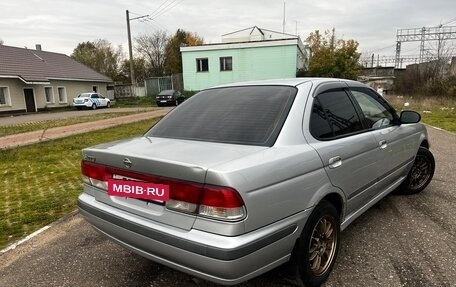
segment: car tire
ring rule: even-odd
[[[162,104],[158,102],[156,102],[157,107],[163,106],[162,105]]]
[[[111,107],[111,103],[109,101],[107,104],[107,108],[110,108]]]
[[[428,149],[424,147],[420,147],[416,155],[413,165],[408,174],[407,177],[396,190],[396,193],[401,194],[407,195],[416,194],[420,192],[425,189],[432,179],[435,171],[435,160],[433,155]]]
[[[339,247],[340,221],[338,212],[334,206],[327,201],[322,200],[315,208],[309,217],[299,239],[298,239],[292,254],[291,263],[292,278],[290,278],[293,283],[299,286],[307,286],[305,287],[319,286],[327,280],[334,266]]]
[[[93,110],[96,110],[97,108],[96,104],[94,102],[91,107]]]

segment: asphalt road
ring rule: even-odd
[[[324,286],[456,286],[456,197],[455,190],[456,135],[429,128],[432,150],[435,156],[437,165],[434,179],[424,192],[418,195],[408,196],[389,195],[359,218],[341,234],[341,248],[335,268],[329,280]],[[98,286],[217,286],[208,282],[195,279],[190,276],[152,262],[119,247],[97,233],[84,220],[76,213],[54,224],[49,229],[13,250],[0,255],[0,286]],[[283,279],[282,269],[277,269],[238,286],[292,286]]]

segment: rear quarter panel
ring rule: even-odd
[[[334,187],[330,185],[320,159],[314,150],[305,144],[297,146],[289,147],[274,147],[253,155],[208,170],[206,180],[207,184],[213,184],[233,187],[240,193],[245,203],[247,214],[244,224],[246,233],[280,220],[297,213],[313,207],[317,198],[321,198],[326,194],[334,191]]]

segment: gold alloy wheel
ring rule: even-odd
[[[309,247],[309,262],[311,271],[315,276],[319,276],[326,272],[331,265],[335,254],[338,234],[337,233],[336,223],[334,219],[330,216],[326,215],[320,219],[313,229]]]

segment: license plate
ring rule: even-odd
[[[135,198],[159,201],[163,202],[169,200],[169,185],[157,184],[146,182],[112,178],[114,179],[108,179],[108,195],[114,196]]]
[[[166,100],[162,100],[159,102],[163,103],[166,103]]]

